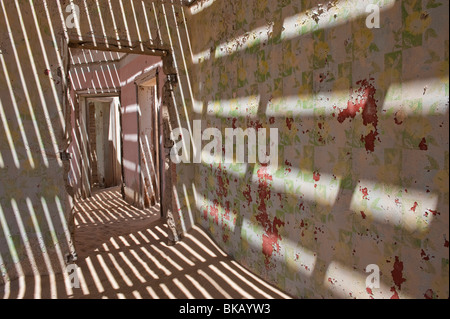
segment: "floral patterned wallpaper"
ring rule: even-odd
[[[449,270],[448,197],[449,156],[448,143],[448,1],[417,0],[391,1],[330,1],[284,0],[220,1],[200,1],[189,20],[195,75],[196,118],[203,119],[204,127],[279,128],[279,166],[277,170],[261,165],[239,164],[201,165],[196,168],[195,195],[198,210],[197,221],[207,228],[219,244],[247,267],[293,295],[302,298],[447,298]],[[368,4],[380,6],[380,28],[369,29],[366,25]],[[368,265],[376,265],[382,274],[380,288],[372,289],[366,285]]]
[[[142,1],[116,2],[103,0],[94,2],[76,1],[82,7],[80,29],[70,31],[75,38],[117,41],[125,44],[139,40],[172,51],[179,82],[173,92],[179,124],[189,128],[193,119],[202,119],[204,127],[279,128],[279,169],[259,165],[201,164],[178,165],[174,201],[184,231],[196,222],[205,227],[220,246],[249,269],[298,298],[448,298],[449,269],[448,194],[449,161],[448,136],[449,59],[448,0],[320,1],[296,0],[202,0],[190,10],[166,1],[148,1],[141,12]],[[43,256],[49,253],[55,270],[62,269],[70,238],[66,238],[70,208],[58,152],[64,147],[60,82],[61,18],[69,1],[65,0],[53,7],[45,3],[2,2],[0,15],[0,55],[0,105],[2,125],[0,129],[0,185],[1,215],[0,268],[4,279],[35,273],[26,250],[31,247],[40,274],[48,272]],[[380,29],[367,29],[368,4],[380,6]],[[380,269],[380,288],[367,288],[366,281],[371,264]],[[18,109],[25,126],[21,127],[17,117]]]

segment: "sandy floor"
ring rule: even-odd
[[[77,227],[75,240],[78,256],[77,264],[80,281],[80,289],[71,289],[61,274],[53,277],[25,278],[9,283],[0,289],[0,298],[58,298],[62,299],[73,298],[149,299],[192,298],[199,299],[290,298],[282,292],[268,284],[233,261],[215,245],[213,241],[199,228],[194,228],[182,242],[173,247],[167,247],[166,227],[160,220],[158,207],[144,211],[138,210],[122,201],[118,188],[97,192],[93,198],[77,203],[76,223]]]

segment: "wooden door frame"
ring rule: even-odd
[[[140,106],[139,95],[139,88],[144,87],[143,84],[153,80],[155,81],[155,104],[152,111],[153,122],[152,125],[156,136],[154,141],[155,143],[155,151],[156,155],[154,160],[155,162],[155,170],[157,189],[156,199],[159,203],[161,205],[163,199],[162,184],[163,177],[161,161],[161,141],[160,120],[160,106],[161,108],[159,75],[161,66],[159,64],[154,68],[149,70],[135,79],[134,83],[136,87],[136,100],[138,105]],[[138,136],[139,172],[140,196],[143,198],[145,190],[142,183],[142,163],[141,136],[140,132],[141,124],[141,119],[138,112]]]
[[[164,165],[165,161],[164,146],[164,137],[163,120],[161,112],[162,98],[161,91],[163,87],[160,83],[160,74],[166,73],[167,65],[167,58],[171,59],[171,49],[157,46],[158,47],[144,47],[144,50],[136,52],[131,48],[125,47],[122,49],[117,49],[101,42],[95,43],[86,39],[81,43],[77,36],[69,36],[63,45],[64,48],[80,48],[88,50],[95,50],[109,52],[119,52],[131,54],[154,56],[162,57],[162,61],[156,65],[155,70],[156,70],[158,110],[157,114],[158,126],[159,140],[157,144],[159,156],[157,160],[159,163],[159,186],[161,213],[162,218],[164,215],[163,207],[164,199],[164,188],[166,183],[172,181],[166,181]],[[126,200],[125,180],[124,157],[124,151],[123,147],[124,143],[123,124],[123,107],[121,107],[120,118],[121,151],[122,169],[122,187],[121,187],[123,199]],[[121,106],[122,104],[120,88],[107,88],[102,90],[103,94],[96,94],[99,96],[109,96],[118,94]],[[80,99],[90,95],[88,91],[75,91],[75,96]],[[138,79],[153,71],[151,68],[147,73],[135,79]],[[69,75],[70,67],[67,68],[67,78]],[[82,182],[80,182],[82,192],[83,185]],[[79,117],[80,114],[74,114]],[[141,157],[139,153],[139,158]]]
[[[84,143],[89,141],[87,129],[88,103],[88,99],[103,98],[119,98],[120,103],[121,105],[120,91],[112,93],[91,94],[86,91],[74,91],[79,100],[79,106],[78,111],[75,115],[80,121],[80,154],[80,162],[79,164],[82,172],[80,178],[81,194],[83,198],[88,198],[92,196],[92,188],[90,176],[84,176],[87,174],[91,174],[89,169],[92,164],[89,155],[86,160],[85,153],[89,151]],[[122,194],[124,194],[124,186],[123,151],[123,142],[122,119],[122,113],[121,111],[122,107],[120,107],[119,114],[119,119],[120,150],[121,162],[122,170],[121,168],[122,179],[121,183]],[[82,119],[83,113],[85,110],[85,118]]]

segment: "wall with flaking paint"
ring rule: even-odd
[[[146,1],[143,10],[134,10],[142,1],[118,2],[77,2],[82,7],[80,29],[69,31],[69,38],[112,43],[114,48],[135,44],[140,38],[149,46],[170,50],[174,58],[178,81],[172,94],[178,126],[189,128],[193,119],[204,119],[204,127],[277,127],[280,132],[280,168],[275,171],[259,165],[180,165],[176,167],[173,207],[185,231],[195,222],[202,224],[223,248],[251,270],[294,295],[303,298],[326,297],[353,298],[448,298],[448,30],[442,27],[448,20],[448,1],[436,0],[372,1],[382,6],[380,30],[369,30],[364,25],[368,1],[248,0],[208,0],[188,10],[164,1]],[[63,178],[63,164],[57,159],[63,140],[61,78],[59,59],[67,0],[51,3],[43,0],[34,4],[16,1],[1,2],[0,21],[0,97],[0,197],[1,209],[0,264],[4,278],[49,271],[41,257],[49,253],[54,270],[63,266],[62,255],[69,251],[65,244],[70,207]],[[382,288],[369,290],[365,286],[367,264],[378,264],[382,272]],[[139,45],[129,52],[139,51]]]
[[[448,74],[449,31],[441,26],[448,23],[448,1],[270,1],[264,0],[232,1],[201,1],[188,20],[192,49],[195,107],[196,118],[204,120],[204,127],[231,128],[279,128],[279,169],[257,165],[198,165],[195,178],[197,219],[223,247],[244,265],[293,295],[304,298],[448,298],[449,269],[448,196],[449,157],[448,140],[449,89]],[[381,8],[381,29],[370,29],[365,26],[367,4],[378,4]],[[376,264],[381,270],[381,289],[366,289],[366,266]]]

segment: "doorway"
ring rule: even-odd
[[[118,97],[112,97],[110,98],[91,98],[87,99],[88,110],[89,109],[87,122],[89,126],[90,156],[92,171],[90,178],[93,189],[105,189],[121,185],[121,158],[120,154],[121,144],[119,125],[120,120],[119,116],[120,102]]]
[[[162,81],[166,81],[163,71],[163,60],[157,56],[82,49],[83,48],[70,48],[71,57],[70,76],[74,86],[72,90],[75,129],[74,136],[77,166],[73,171],[77,181],[77,193],[83,198],[90,198],[95,190],[121,186],[123,200],[139,209],[150,208],[162,202],[164,181],[164,172],[162,168],[163,157],[161,143],[162,130],[160,113]]]
[[[82,157],[80,166],[84,168],[82,176],[83,194],[85,198],[90,197],[97,190],[110,188],[122,185],[122,156],[121,152],[122,148],[120,109],[121,108],[119,96],[91,96],[80,98],[80,120],[83,134],[81,140]]]

